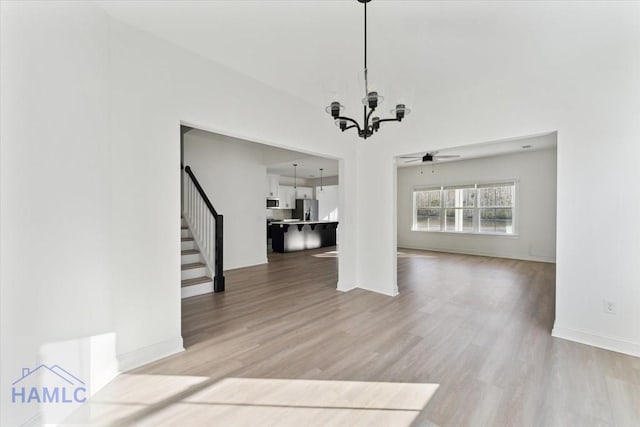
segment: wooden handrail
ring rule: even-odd
[[[224,292],[225,288],[225,278],[223,272],[223,241],[224,220],[223,215],[219,214],[215,209],[194,174],[188,165],[184,169],[187,174],[190,178],[200,196],[210,212],[213,216],[215,221],[215,230],[214,257],[215,261],[214,284],[214,292]]]
[[[216,219],[219,215],[213,206],[200,184],[191,170],[190,166],[186,166],[185,170],[191,179],[198,192],[203,199],[205,204]]]

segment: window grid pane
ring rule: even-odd
[[[480,208],[479,223],[479,232],[494,233],[513,234],[513,212],[512,208]]]
[[[444,198],[444,206],[449,208],[470,207],[475,207],[475,189],[471,187],[466,188],[447,188],[443,190]]]
[[[415,191],[415,203],[417,208],[439,208],[441,204],[440,199],[441,193],[439,189],[437,190],[431,190]]]
[[[508,185],[484,186],[478,188],[478,207],[513,207],[513,197],[515,185],[513,184],[506,184]]]
[[[416,227],[423,230],[432,231],[441,231],[441,209],[430,209],[418,208],[416,214]]]
[[[445,216],[445,231],[458,232],[473,232],[473,215],[474,209],[468,209],[458,208],[456,209],[446,209]]]
[[[414,197],[415,229],[427,231],[441,231],[471,233],[514,234],[513,220],[515,197],[515,183],[502,183],[498,184],[467,185],[414,190]]]

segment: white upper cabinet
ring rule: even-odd
[[[267,180],[266,197],[271,198],[278,198],[279,196],[279,175],[275,175],[269,174],[267,176]]]
[[[290,186],[279,186],[279,194],[280,200],[279,209],[295,209],[295,205],[296,193],[294,188]]]
[[[313,188],[311,187],[303,187],[299,186],[298,188],[297,186],[297,199],[313,199]]]

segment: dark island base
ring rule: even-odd
[[[281,253],[304,250],[336,245],[336,233],[338,222],[298,222],[294,223],[271,223],[271,229],[272,247],[273,251]]]

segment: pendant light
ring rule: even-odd
[[[355,120],[343,115],[344,107],[339,101],[333,101],[325,110],[335,121],[335,123],[343,132],[348,129],[356,128],[359,136],[365,139],[371,136],[379,130],[381,123],[393,121],[401,122],[410,111],[404,104],[398,104],[390,111],[395,117],[382,119],[377,116],[371,117],[374,112],[379,105],[383,101],[383,97],[375,91],[369,91],[368,79],[367,56],[367,3],[372,0],[356,0],[364,5],[364,69],[365,97],[361,100],[364,105],[363,110],[363,122],[362,126]]]
[[[297,168],[298,164],[296,163],[293,164],[294,170],[294,193],[296,200],[297,198],[297,187],[296,183],[297,179]]]
[[[321,186],[320,191],[323,191],[323,168],[320,168],[320,172],[321,176],[320,178],[321,182],[320,181],[320,185],[321,183],[320,188]]]

